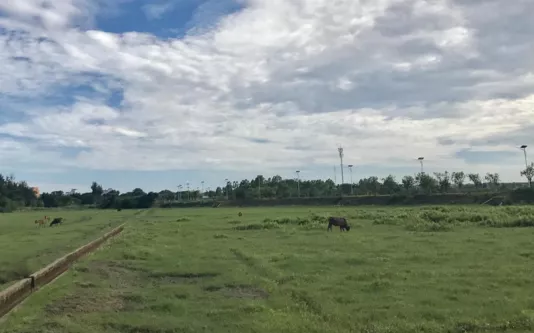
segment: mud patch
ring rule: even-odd
[[[79,272],[90,274],[101,280],[105,280],[111,286],[115,288],[119,288],[131,285],[139,285],[143,283],[143,272],[136,269],[125,264],[111,261],[94,261],[85,263],[83,266],[76,266],[74,269]]]
[[[228,284],[223,287],[215,286],[209,286],[205,288],[206,291],[211,292],[219,292],[223,295],[227,297],[233,298],[250,299],[265,299],[269,297],[269,293],[261,288],[250,285],[238,285]]]
[[[147,277],[169,283],[190,282],[195,282],[204,279],[212,278],[220,275],[220,273],[210,272],[202,272],[198,273],[188,272],[184,273],[174,272],[156,272],[152,273],[149,273]]]
[[[112,293],[104,295],[96,295],[93,293],[83,290],[79,290],[75,294],[66,296],[52,303],[47,304],[45,307],[45,312],[52,315],[77,314],[82,313],[105,312],[115,312],[124,309],[124,303],[122,298],[116,293]]]

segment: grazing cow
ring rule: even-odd
[[[327,231],[332,231],[332,226],[339,226],[341,232],[344,231],[350,231],[350,227],[347,222],[346,218],[338,217],[329,217],[328,220],[328,227]]]
[[[63,220],[63,218],[59,217],[61,218],[54,218],[50,224],[50,227],[55,226],[53,225],[58,225],[62,224]]]
[[[38,224],[39,227],[44,227],[45,225],[45,220],[43,219],[39,219],[41,220],[35,220],[35,224]]]

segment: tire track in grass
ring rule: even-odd
[[[316,317],[321,320],[331,322],[335,322],[339,325],[344,323],[338,319],[333,316],[324,312],[321,305],[316,301],[305,291],[296,289],[289,287],[284,287],[285,284],[295,279],[294,275],[287,276],[263,263],[259,258],[249,255],[238,249],[232,248],[229,250],[239,261],[262,276],[270,286],[272,290],[276,290],[285,295],[288,295],[292,302],[300,309],[311,315]]]

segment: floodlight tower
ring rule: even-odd
[[[260,176],[262,175],[258,176],[258,194],[260,200],[261,198],[261,186],[262,176]]]
[[[343,185],[344,183],[344,179],[343,164],[343,160],[344,154],[343,149],[344,148],[340,147],[338,149],[340,159],[341,175],[342,180],[341,184]]]
[[[190,182],[187,182],[186,185],[187,185],[188,197],[188,201],[191,201],[191,195],[190,184],[191,186]]]
[[[178,189],[179,201],[182,201],[182,190],[183,186],[182,185],[178,185],[177,187]]]
[[[297,184],[298,196],[300,199],[300,170],[298,170],[296,171],[297,177]]]
[[[350,171],[351,187],[351,195],[355,194],[353,192],[353,180],[352,171],[353,165],[351,164],[352,165],[348,165],[348,167]]]
[[[523,145],[519,148],[523,150],[524,154],[524,156],[526,168],[528,168],[527,152],[527,150],[526,150],[528,146],[527,145]]]
[[[421,167],[421,174],[424,174],[424,164],[423,166],[424,157],[419,157],[418,160],[420,161]]]

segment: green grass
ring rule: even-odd
[[[0,288],[4,288],[14,282],[34,272],[57,259],[103,234],[132,216],[136,212],[107,212],[94,210],[78,211],[57,210],[53,211],[27,212],[0,214]],[[65,218],[64,225],[57,227],[39,227],[33,222],[38,219],[42,219],[45,215]]]
[[[148,210],[132,219],[123,233],[75,266],[70,272],[34,295],[2,324],[0,330],[6,333],[43,332],[102,333],[210,332],[532,332],[534,328],[534,297],[532,285],[532,269],[534,262],[533,229],[534,208],[528,207],[450,207],[380,208],[310,207],[217,209]],[[352,227],[349,233],[327,232],[324,218],[330,214],[347,216]]]

